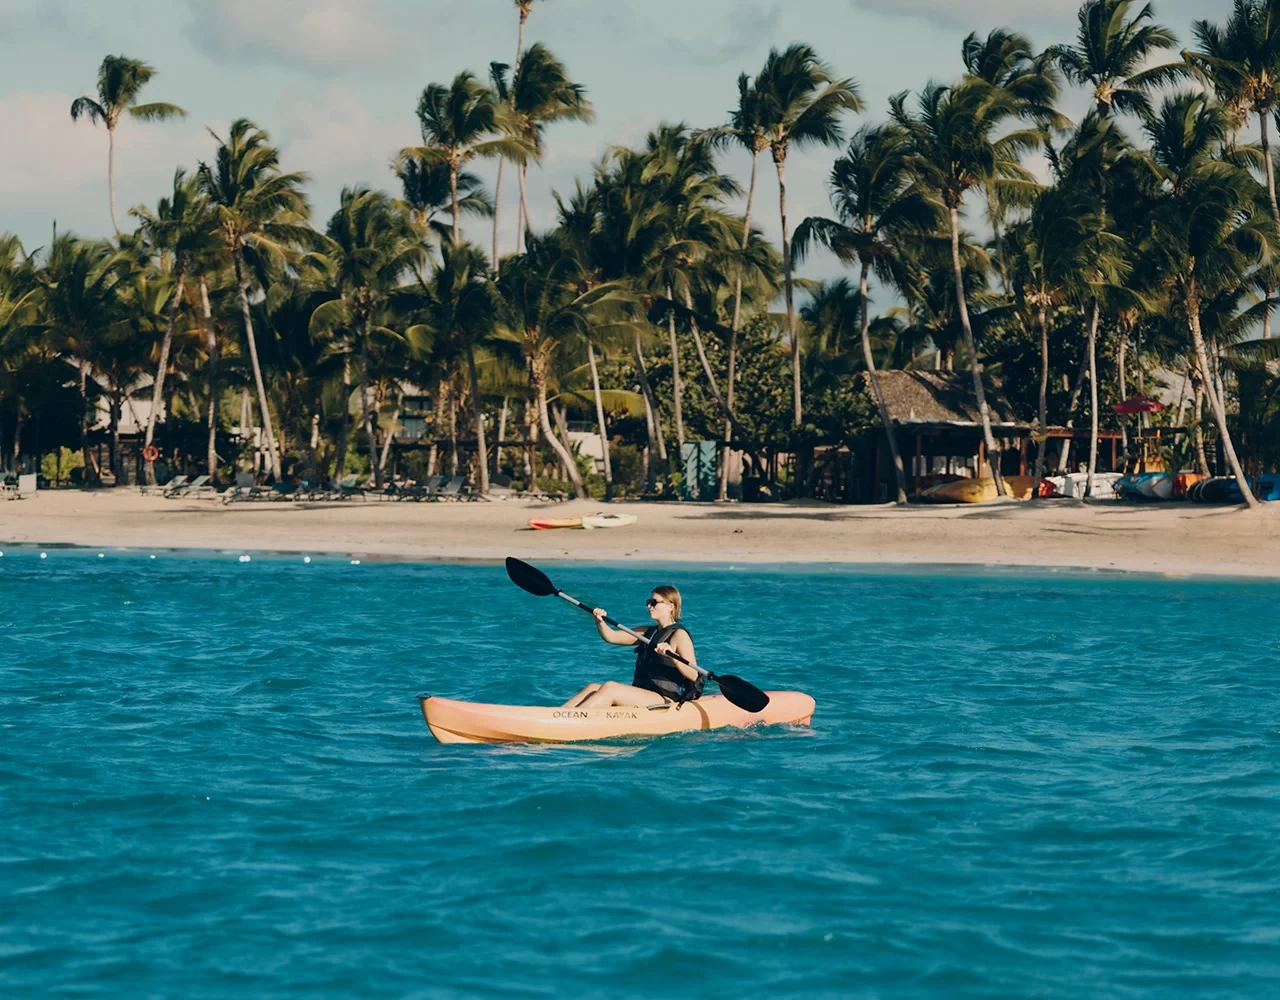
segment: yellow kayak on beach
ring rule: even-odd
[[[980,503],[995,500],[998,496],[994,479],[990,477],[968,478],[939,484],[922,492],[920,499],[927,502],[952,503]],[[1008,495],[1016,499],[1027,499],[1041,494],[1037,488],[1039,480],[1031,476],[1007,476],[1003,478]]]

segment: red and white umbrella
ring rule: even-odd
[[[1120,414],[1134,414],[1148,412],[1159,412],[1166,408],[1164,404],[1158,401],[1144,396],[1137,395],[1112,406],[1113,410]]]

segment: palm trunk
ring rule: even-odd
[[[653,464],[649,459],[649,453],[655,449],[665,465],[667,458],[666,451],[651,385],[649,381],[641,347],[640,334],[638,328],[635,332],[634,351],[637,373],[640,383],[644,402],[648,443],[645,461],[645,479],[647,492],[652,493],[656,486],[656,476]]]
[[[1192,434],[1193,448],[1197,464],[1197,472],[1206,477],[1211,476],[1204,444],[1202,421],[1204,395],[1203,380],[1197,360],[1190,368],[1193,387],[1194,429]]]
[[[735,281],[735,292],[727,364],[726,401],[727,410],[732,414],[734,406],[736,371],[736,340],[740,330],[744,264],[740,262]],[[749,245],[751,217],[756,184],[759,153],[753,149],[751,170],[743,221],[744,230],[741,248],[744,254]],[[727,500],[729,451],[732,443],[732,420],[727,415],[724,428],[724,445],[717,499]]]
[[[1099,416],[1098,411],[1098,393],[1096,359],[1096,337],[1100,311],[1098,302],[1095,297],[1091,314],[1088,338],[1088,357],[1091,406],[1091,424],[1090,447],[1085,494],[1085,498],[1091,498],[1096,467],[1098,444]]]
[[[548,408],[545,377],[536,378],[537,408],[541,429],[562,463],[574,488],[577,499],[587,499],[588,495],[583,484],[579,471],[571,453],[552,428]]]
[[[987,450],[989,463],[998,495],[1002,497],[1008,495],[999,469],[1000,459],[991,428],[990,415],[985,393],[963,285],[963,274],[960,257],[958,211],[954,206],[950,210],[952,263],[956,286],[957,304],[967,348],[970,355],[970,363],[981,420],[984,440]]]
[[[121,234],[117,219],[114,186],[114,127],[108,127],[108,139],[109,143],[108,154],[108,179],[110,212],[113,228],[118,240]]]
[[[686,285],[684,298],[686,307],[690,313],[690,329],[703,371],[707,378],[715,403],[730,425],[731,429],[736,429],[741,437],[746,439],[746,432],[737,421],[721,394],[717,380],[708,360],[698,325],[692,314],[693,306],[691,295]]]
[[[1122,331],[1118,339],[1117,357],[1120,397],[1122,401],[1127,398],[1126,359],[1127,347],[1127,338]],[[1129,444],[1127,422],[1122,414],[1119,421],[1122,437],[1122,452],[1124,456],[1124,467],[1123,471],[1127,471],[1129,451]]]
[[[382,474],[386,467],[394,439],[397,423],[402,407],[404,392],[402,385],[397,384],[396,400],[389,428],[384,439],[381,453],[378,463],[380,477],[377,485],[381,486]]]
[[[673,408],[677,439],[677,443],[682,447],[685,441],[682,414],[682,389],[679,368],[679,351],[676,330],[674,310],[668,308],[667,315],[671,357],[672,361]],[[668,300],[672,300],[672,290],[669,284],[666,288],[666,293]]]
[[[474,345],[468,337],[467,346],[467,359],[471,391],[473,416],[476,439],[476,462],[479,494],[483,496],[489,493],[488,454],[483,419],[483,409],[480,388],[475,360]]]
[[[612,501],[613,483],[609,439],[600,388],[598,372],[593,344],[588,340],[588,356],[598,428],[603,457],[603,470],[605,482],[605,502]]]
[[[774,151],[774,157],[779,189],[779,204],[784,272],[784,287],[793,374],[793,425],[798,429],[802,424],[801,375],[797,320],[794,304],[791,246],[787,222],[785,172],[785,152]]]
[[[1047,325],[1047,311],[1043,304],[1038,307],[1038,319],[1041,337],[1041,366],[1038,405],[1039,429],[1040,438],[1038,442],[1034,476],[1038,482],[1045,472],[1046,456],[1048,445],[1048,425],[1047,402],[1049,374],[1049,339]]]
[[[1270,148],[1269,126],[1270,110],[1258,111],[1260,127],[1261,146],[1265,169],[1268,197],[1273,220],[1280,228],[1280,206],[1277,201],[1274,165],[1271,157]]]
[[[237,252],[233,257],[241,307],[260,406],[264,434],[273,476],[278,482],[282,477],[280,457],[277,453],[263,377],[256,346],[249,305],[247,283],[244,278],[240,256]]]
[[[500,412],[495,445],[493,473],[496,477],[501,471],[501,455],[504,444],[506,426],[509,408],[509,395],[504,395]]]
[[[1084,380],[1088,371],[1088,356],[1087,351],[1081,360],[1069,400],[1065,425],[1068,430],[1074,429],[1074,413],[1079,403],[1079,399],[1083,389]],[[1071,437],[1066,437],[1063,442],[1059,457],[1058,470],[1059,475],[1066,474],[1072,441]]]
[[[97,470],[92,458],[88,440],[89,422],[87,393],[88,363],[83,359],[79,361],[78,370],[79,391],[81,404],[80,409],[80,440],[82,452],[83,466],[86,471],[86,484],[92,484],[97,477]]]
[[[368,337],[368,321],[365,315],[359,321],[359,331],[361,357],[360,384],[359,388],[361,402],[362,424],[365,434],[370,463],[374,476],[376,489],[381,489],[383,485],[382,469],[377,459],[377,446],[374,427],[375,421],[370,409],[368,394],[369,378]]]
[[[458,473],[459,462],[457,436],[457,402],[451,384],[448,397],[449,409],[450,457],[450,475],[456,477]]]
[[[873,355],[869,332],[869,297],[868,278],[871,263],[865,259],[861,264],[860,281],[860,291],[862,303],[861,340],[864,358],[875,400],[885,432],[892,458],[897,486],[896,504],[905,506],[908,501],[903,463],[896,438],[896,433],[885,402]]]
[[[187,266],[185,257],[179,257],[175,274],[176,284],[169,306],[165,332],[162,342],[152,394],[151,407],[145,431],[144,449],[152,445],[157,417],[163,398],[163,392],[177,311],[182,298],[184,280]],[[147,485],[155,485],[154,461],[145,459],[145,481]]]
[[[1205,379],[1210,402],[1219,431],[1220,446],[1223,450],[1229,467],[1248,507],[1255,508],[1259,505],[1250,488],[1238,459],[1227,425],[1224,399],[1211,380]],[[1193,277],[1185,291],[1183,301],[1192,335],[1193,346],[1202,372],[1210,372],[1210,368],[1199,316],[1199,300]]]
[[[217,376],[218,357],[217,342],[213,326],[207,286],[205,278],[201,276],[199,283],[207,349],[209,354],[208,388],[209,396],[207,420],[207,445],[206,464],[211,483],[217,484],[218,457],[216,447],[216,434],[218,421],[217,404],[218,399]]]
[[[505,161],[504,157],[498,157],[497,174],[494,192],[494,207],[492,241],[492,252],[491,269],[494,276],[498,276],[500,221],[500,203]]]
[[[343,345],[343,372],[341,396],[341,413],[340,426],[335,458],[334,479],[341,480],[345,474],[346,455],[348,450],[351,382],[350,377],[350,358],[349,345],[344,336]]]
[[[527,200],[527,164],[523,163],[518,165],[520,210],[520,225],[517,240],[517,253],[523,254],[524,250],[526,233],[531,229]]]

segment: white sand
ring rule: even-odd
[[[955,564],[1104,569],[1169,573],[1280,577],[1280,502],[1255,511],[1181,503],[1132,505],[1110,502],[1049,501],[953,506],[839,506],[820,503],[742,504],[615,503],[610,509],[639,515],[638,524],[618,529],[533,531],[525,526],[529,517],[578,515],[603,508],[597,501],[550,504],[519,501],[421,503],[353,500],[322,504],[269,501],[224,504],[209,499],[171,500],[123,490],[47,491],[20,501],[0,501],[0,545],[18,543],[143,548],[199,548],[349,554],[357,557],[438,560],[497,560],[503,557],[734,563]]]

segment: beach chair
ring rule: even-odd
[[[162,495],[166,497],[181,491],[189,481],[189,476],[184,474],[173,478],[161,488]]]
[[[433,493],[438,490],[445,477],[441,475],[434,475],[421,482],[416,483],[410,486],[402,487],[397,498],[402,500],[419,501],[430,499]]]
[[[430,499],[435,500],[446,500],[455,501],[463,499],[461,490],[466,477],[461,476],[454,476],[449,482],[430,495]]]
[[[221,496],[222,502],[227,503],[252,500],[257,498],[265,493],[269,492],[255,485],[255,478],[252,473],[238,473],[235,477],[235,484],[227,489]]]
[[[18,490],[16,477],[8,476],[0,480],[0,496],[7,500],[21,499]]]
[[[18,498],[22,499],[36,494],[38,488],[37,479],[37,474],[31,473],[29,474],[19,475],[17,479],[17,490]]]
[[[349,499],[357,497],[363,500],[367,498],[364,488],[365,483],[360,482],[358,474],[350,474],[342,478],[336,485],[336,499]]]

